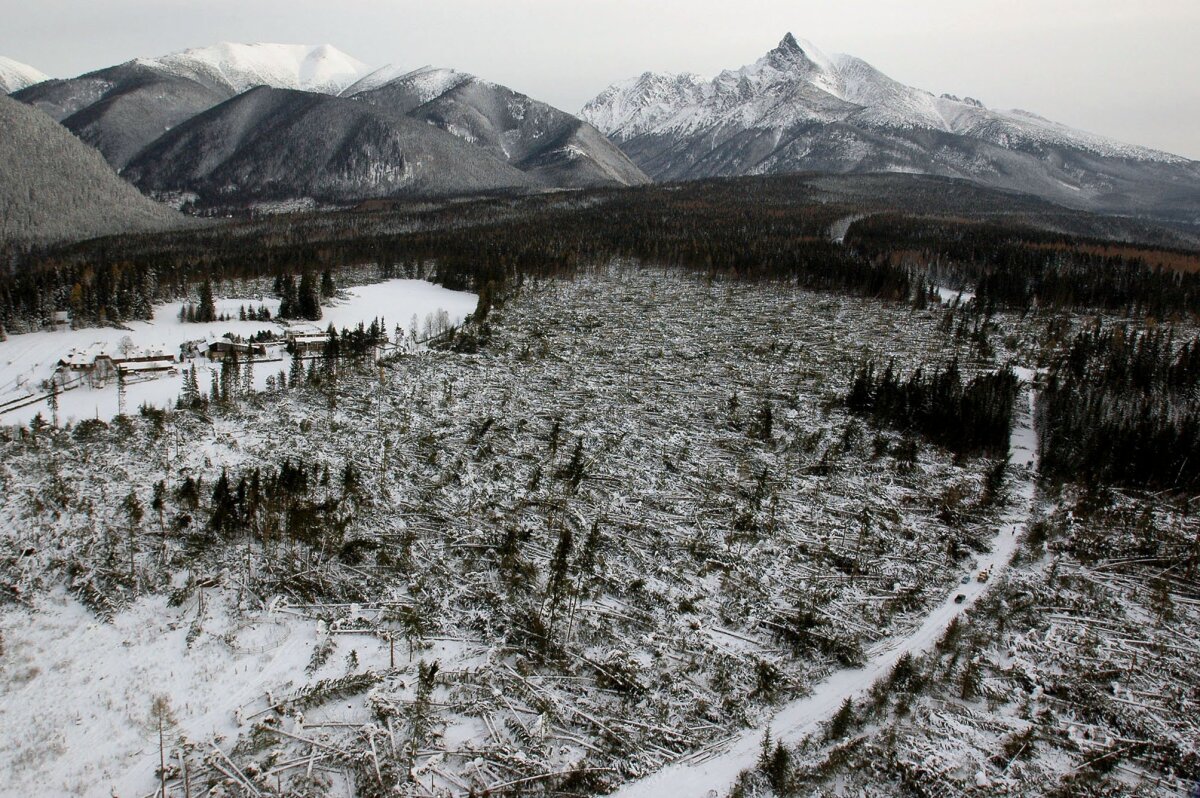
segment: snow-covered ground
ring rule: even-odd
[[[187,341],[217,337],[229,332],[245,338],[264,330],[281,334],[284,328],[279,322],[238,321],[239,307],[256,308],[264,304],[274,315],[280,303],[274,298],[217,300],[217,313],[229,315],[234,320],[209,324],[187,323],[179,321],[180,302],[157,305],[153,321],[131,321],[125,330],[113,327],[38,332],[11,336],[0,344],[0,404],[45,394],[41,384],[52,376],[59,360],[72,350],[103,342],[116,348],[126,336],[138,347],[162,345],[174,353]],[[422,280],[396,279],[380,283],[348,288],[332,306],[325,307],[320,327],[333,323],[339,330],[381,318],[388,324],[389,336],[396,323],[408,331],[415,315],[420,325],[428,315],[444,310],[454,326],[475,309],[477,295],[449,290]],[[182,390],[184,369],[195,362],[201,391],[208,389],[211,370],[220,368],[203,357],[182,363],[177,374],[126,385],[126,413],[133,413],[144,404],[160,407],[171,406]],[[85,386],[69,390],[59,396],[59,423],[94,418],[109,420],[118,414],[118,391],[114,380],[98,390]],[[26,424],[39,413],[48,421],[52,412],[44,400],[0,414],[0,424]],[[260,363],[255,370],[255,388],[262,389],[268,376],[289,368],[291,358],[284,352],[282,361]]]
[[[952,289],[944,286],[938,286],[937,290],[940,300],[943,304],[950,305],[956,302],[961,305],[971,302],[975,299],[975,294],[973,291]]]
[[[58,592],[37,600],[34,611],[9,610],[0,615],[0,626],[9,652],[1,666],[8,688],[0,696],[0,727],[21,731],[0,737],[0,772],[6,773],[0,795],[103,795],[138,796],[150,792],[156,780],[158,725],[151,708],[157,696],[167,698],[169,713],[166,725],[168,744],[183,735],[197,740],[236,736],[235,708],[261,697],[266,689],[286,685],[292,675],[303,672],[316,637],[313,624],[285,614],[268,614],[252,623],[235,622],[218,596],[206,601],[201,614],[199,599],[173,609],[161,595],[142,598],[108,624],[101,621],[76,600]],[[186,640],[198,615],[202,618],[192,644]]]
[[[702,751],[636,782],[629,783],[612,795],[622,798],[655,798],[666,795],[683,798],[726,795],[741,772],[754,766],[760,755],[762,738],[769,727],[773,739],[794,746],[832,716],[846,699],[857,699],[877,681],[887,676],[903,654],[918,654],[932,648],[952,620],[973,604],[1007,567],[1017,547],[1018,533],[1022,531],[1032,508],[1038,444],[1032,422],[1034,399],[1032,391],[1026,391],[1027,407],[1017,415],[1010,440],[1011,461],[1019,477],[1012,493],[1011,505],[993,539],[991,552],[980,557],[967,583],[956,586],[916,629],[904,636],[882,642],[869,652],[867,664],[860,668],[845,668],[834,672],[814,686],[812,694],[786,705],[761,727],[738,735],[722,749]],[[982,570],[991,574],[985,583],[974,577]],[[1032,373],[1022,368],[1018,375],[1027,381]]]
[[[146,796],[154,790],[159,741],[148,710],[155,695],[167,694],[173,719],[165,744],[188,762],[194,794],[224,767],[255,768],[263,795],[282,787],[314,793],[305,771],[330,783],[315,792],[347,798],[369,782],[399,783],[418,771],[423,785],[457,794],[537,781],[583,763],[599,775],[597,793],[735,737],[756,757],[761,725],[789,698],[815,689],[830,702],[832,654],[794,648],[769,630],[761,608],[812,600],[833,620],[823,627],[864,653],[877,674],[898,656],[886,641],[914,648],[941,633],[950,583],[986,565],[949,557],[943,540],[952,529],[985,548],[1001,518],[991,512],[951,529],[933,513],[941,485],[973,496],[981,484],[978,462],[959,463],[929,446],[901,461],[898,433],[867,430],[836,408],[847,368],[866,346],[899,353],[908,362],[944,362],[963,342],[938,333],[941,313],[784,289],[716,285],[640,269],[531,286],[493,318],[487,358],[445,352],[389,362],[385,370],[347,368],[339,377],[337,403],[307,386],[275,394],[270,402],[219,403],[207,414],[175,413],[165,431],[142,419],[87,435],[0,436],[0,581],[23,605],[0,610],[6,652],[0,664],[0,766],[0,791]],[[340,505],[352,515],[341,542],[374,542],[379,553],[293,542],[267,553],[258,537],[235,537],[196,551],[214,482],[225,469],[235,482],[255,468],[268,475],[298,456],[305,466],[338,474],[349,463],[363,474],[363,491]],[[555,612],[544,604],[560,522],[537,507],[565,501],[563,518],[578,528],[574,602],[554,627],[566,654],[549,662],[513,631]],[[414,709],[417,664],[399,639],[394,672],[380,637],[410,617],[419,622],[417,659],[440,664],[432,707]],[[130,538],[120,499],[133,489],[148,506],[154,481],[166,477],[166,528],[187,527],[197,534],[164,533],[153,513]],[[269,699],[372,668],[372,686],[269,713]],[[207,609],[190,649],[199,606],[194,592],[177,608],[161,600],[189,574],[205,580]],[[338,631],[331,659],[311,674],[306,667],[318,635],[316,616]],[[364,318],[385,311],[389,328],[412,320],[370,292],[356,309]],[[512,568],[491,554],[511,523],[524,530]],[[801,704],[774,720],[774,729],[819,720],[822,708]],[[184,473],[204,480],[199,509],[176,497]],[[866,567],[841,579],[834,555],[862,551]],[[752,419],[774,408],[770,438],[755,434]],[[383,605],[418,609],[411,617],[348,608]],[[304,502],[328,502],[331,488],[313,480]],[[569,485],[572,451],[585,454],[584,477]],[[76,604],[77,599],[111,608],[111,625]],[[137,561],[139,599],[131,595],[126,552]],[[838,690],[864,688],[871,675],[856,670]],[[293,607],[267,613],[275,595],[288,595]],[[675,794],[674,783],[658,780],[646,793]],[[234,610],[241,587],[262,597]],[[597,560],[584,565],[592,529]],[[251,727],[269,719],[279,734]],[[737,773],[736,757],[718,773]]]

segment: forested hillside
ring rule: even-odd
[[[148,199],[118,177],[99,152],[86,145],[44,113],[9,98],[0,96],[0,223],[0,246],[82,239],[119,233],[162,230],[183,225],[187,221],[174,211]]]

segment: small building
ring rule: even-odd
[[[118,372],[130,381],[143,381],[165,375],[173,375],[178,374],[178,366],[174,361],[154,360],[153,361],[129,362],[121,363],[116,366]]]
[[[300,325],[288,329],[285,333],[285,338],[290,352],[296,357],[315,356],[321,354],[324,350],[329,341],[329,335],[310,325]]]
[[[206,356],[213,361],[222,361],[235,356],[240,361],[251,361],[265,358],[267,354],[267,349],[265,345],[260,343],[251,343],[236,341],[226,338],[219,338],[208,341],[205,350]]]
[[[52,314],[49,326],[53,330],[68,329],[71,325],[71,315],[69,311],[56,311]]]
[[[70,350],[59,362],[59,367],[73,371],[82,372],[92,372],[97,368],[97,359],[103,359],[106,365],[111,365],[111,360],[107,355],[107,343],[97,342],[85,347]]]

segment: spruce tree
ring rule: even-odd
[[[198,308],[196,312],[196,320],[203,323],[212,322],[217,320],[217,316],[213,294],[211,281],[206,279],[201,285],[199,292],[200,299]]]
[[[316,285],[312,273],[307,271],[302,274],[298,290],[298,300],[297,315],[305,319],[313,321],[320,319],[322,314]]]

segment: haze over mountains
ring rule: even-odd
[[[0,58],[0,84],[16,98],[44,111],[104,155],[112,167],[152,196],[213,207],[289,201],[344,203],[373,198],[636,185],[650,181],[791,172],[928,174],[969,180],[984,186],[1031,194],[1071,208],[1200,224],[1200,162],[1078,131],[1027,112],[993,110],[970,98],[940,96],[896,82],[858,57],[826,54],[790,34],[756,63],[706,79],[693,74],[647,74],[609,87],[574,116],[506,87],[449,68],[374,68],[328,45],[220,44],[155,58],[140,58],[67,80],[47,80],[34,69]]]

